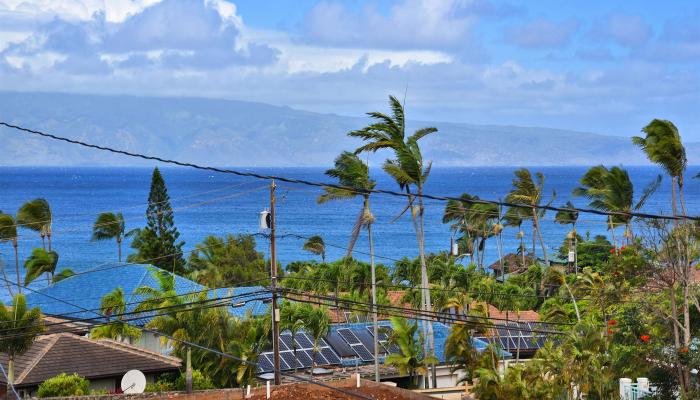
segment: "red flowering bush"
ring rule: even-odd
[[[608,334],[610,335],[614,334],[615,331],[614,330],[609,328],[607,331]]]
[[[650,338],[650,336],[648,335],[641,335],[640,339],[644,342],[649,342]]]
[[[608,321],[608,326],[613,326],[617,325],[617,321],[614,319],[612,319]]]
[[[682,347],[684,348],[680,348],[679,351],[681,353],[688,353],[688,351],[689,351],[687,347]]]

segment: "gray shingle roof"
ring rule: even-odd
[[[156,372],[174,370],[180,367],[181,361],[177,358],[164,355],[127,344],[105,339],[95,340],[72,334],[60,333],[39,337],[27,353],[17,357],[15,365],[15,384],[19,386],[31,386],[39,384],[45,380],[65,372],[69,374],[76,373],[88,379],[112,376],[120,376],[132,369],[138,369],[144,372]],[[0,353],[0,363],[7,369],[8,360],[6,354]],[[0,375],[0,382],[5,383],[5,377]]]

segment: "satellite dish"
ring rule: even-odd
[[[146,387],[146,378],[144,374],[139,370],[129,370],[123,377],[121,381],[121,388],[123,393],[128,394],[138,394],[143,393]]]

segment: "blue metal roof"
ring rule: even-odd
[[[44,314],[69,318],[95,318],[96,314],[90,310],[99,311],[101,298],[120,286],[126,298],[128,312],[132,311],[142,299],[133,293],[138,287],[147,286],[158,288],[158,281],[153,275],[163,270],[153,266],[142,264],[132,264],[113,268],[98,268],[83,272],[36,291],[27,294],[27,302],[30,307],[39,307]],[[233,306],[228,309],[235,316],[242,317],[249,312],[253,315],[259,315],[265,312],[267,307],[263,302],[259,300],[248,302],[243,305],[239,304],[249,298],[262,296],[261,294],[251,294],[250,297],[245,296],[231,300]],[[175,288],[178,295],[199,292],[207,289],[204,286],[175,274]],[[265,289],[260,286],[226,288],[211,290],[209,296],[213,297],[222,297],[250,293]]]

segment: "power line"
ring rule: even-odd
[[[418,197],[435,200],[446,201],[452,200],[464,203],[475,204],[490,204],[511,207],[541,210],[575,212],[611,216],[633,217],[668,220],[687,220],[700,221],[700,217],[686,216],[672,216],[633,212],[605,211],[593,209],[557,207],[546,205],[532,205],[480,199],[468,199],[460,197],[444,196],[398,192],[384,189],[360,189],[334,184],[317,182],[305,180],[236,170],[232,169],[207,166],[138,153],[97,145],[23,127],[0,121],[0,125],[25,133],[41,136],[47,138],[122,155],[186,167],[216,172],[256,178],[267,180],[276,180],[288,183],[319,187],[338,189],[363,194],[375,193],[401,197],[411,199]]]
[[[256,367],[260,366],[257,363],[242,359],[220,351],[203,346],[192,342],[177,338],[159,331],[143,327],[136,327],[136,328],[161,336],[165,337],[170,340],[181,343],[187,346],[194,347],[211,352],[226,358],[232,359]],[[318,381],[300,376],[284,371],[280,371],[281,374],[317,385],[341,392],[352,396],[369,400],[372,400],[372,398],[363,394],[331,386]],[[56,297],[25,287],[26,289],[64,303],[68,305],[88,311],[89,310]],[[0,280],[2,280],[14,284],[14,283],[1,277]],[[97,315],[103,317],[103,315],[96,312],[92,312]]]

